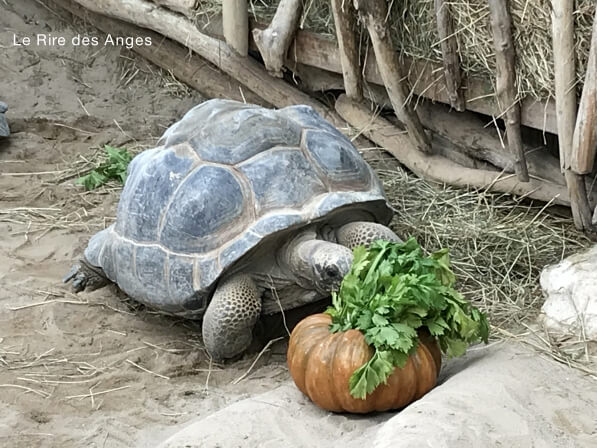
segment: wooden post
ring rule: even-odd
[[[248,52],[249,30],[249,25],[247,0],[223,0],[222,5],[223,29],[226,42],[239,56],[247,56]]]
[[[350,0],[333,0],[331,1],[338,44],[344,82],[344,86],[347,96],[353,100],[359,101],[363,98],[362,85],[362,76],[358,43],[356,37],[356,13]]]
[[[507,139],[509,149],[513,156],[515,165],[515,171],[520,181],[527,182],[529,179],[524,152],[522,144],[520,124],[520,106],[517,101],[515,71],[515,52],[511,29],[511,20],[507,5],[507,0],[489,0],[490,17],[496,54],[496,66],[497,70],[496,83],[496,90],[498,105],[506,126]]]
[[[573,215],[573,220],[577,229],[582,230],[587,230],[592,229],[591,210],[587,194],[586,183],[585,185],[584,177],[568,169],[563,173],[565,174],[570,200],[570,205]]]
[[[569,0],[552,0],[552,20],[555,85],[557,129],[559,145],[560,160],[562,171],[569,167],[569,162],[571,155],[573,136],[576,119],[576,111],[577,107],[576,90],[574,35],[574,25],[573,16],[574,4]]]
[[[555,79],[556,107],[557,126],[560,158],[560,165],[565,175],[566,182],[568,187],[574,223],[578,229],[588,229],[591,224],[591,212],[587,197],[585,184],[582,176],[570,170],[570,163],[573,152],[573,140],[577,109],[574,40],[573,2],[569,0],[552,0],[552,14],[553,44]]]
[[[303,7],[303,0],[281,0],[269,26],[264,30],[256,29],[253,30],[253,35],[255,42],[264,61],[266,68],[271,75],[281,78],[284,75],[282,71],[288,50],[297,30]]]
[[[438,33],[440,40],[443,59],[446,88],[450,104],[456,110],[461,111],[465,111],[465,103],[461,87],[461,82],[460,61],[458,53],[458,45],[454,33],[453,25],[448,6],[446,0],[435,0],[434,4],[437,23]]]
[[[386,0],[354,0],[354,5],[366,24],[376,58],[380,74],[395,112],[399,120],[404,124],[415,147],[420,151],[427,153],[431,151],[429,140],[415,111],[408,101],[407,92],[404,79],[399,66],[397,54],[394,50],[389,36],[386,31],[385,20],[387,13]]]
[[[585,80],[578,111],[578,115],[574,131],[572,147],[572,156],[570,162],[571,169],[578,174],[586,174],[592,172],[597,150],[597,6],[594,19],[591,44]]]

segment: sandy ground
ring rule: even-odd
[[[322,446],[321,441],[344,443],[350,433],[358,441],[366,428],[378,428],[395,414],[361,418],[333,416],[316,409],[289,384],[284,341],[276,344],[257,362],[248,376],[237,382],[254,360],[254,353],[226,366],[210,365],[201,344],[196,324],[155,314],[126,299],[114,286],[88,294],[72,295],[59,281],[86,245],[89,236],[113,221],[119,190],[114,184],[89,193],[73,183],[80,173],[91,166],[107,143],[137,151],[152,146],[163,130],[203,98],[124,49],[109,47],[15,47],[12,40],[45,32],[70,38],[77,33],[89,33],[82,24],[67,27],[55,13],[34,0],[0,0],[0,98],[11,106],[8,116],[14,134],[9,140],[0,142],[0,413],[0,446],[105,447],[155,446],[194,421],[208,421],[212,432],[204,444],[193,437],[191,446],[283,446],[271,443],[280,440],[287,446]],[[552,363],[541,360],[547,378],[559,378],[571,388],[554,391],[570,402],[568,407],[544,407],[554,415],[558,410],[571,425],[561,424],[561,446],[591,446],[584,442],[597,434],[593,424],[578,423],[583,413],[596,420],[586,409],[597,407],[595,394],[581,398],[583,391],[591,387],[576,371],[566,370]],[[251,436],[238,442],[233,426],[242,424],[242,415],[263,415]],[[541,402],[525,415],[533,429],[557,417],[535,416]],[[517,446],[551,446],[540,443],[533,445],[533,433],[550,438],[555,432],[526,432]],[[520,406],[527,406],[533,398],[523,394],[524,382],[511,386],[521,397]],[[537,365],[526,364],[512,375],[527,376]],[[486,384],[500,380],[486,367]],[[238,401],[242,411],[233,418],[234,404]],[[287,413],[271,413],[288,405]],[[265,392],[275,403],[259,398]],[[282,439],[273,438],[280,431],[285,434]],[[519,354],[506,354],[506,358],[515,359]],[[268,425],[279,416],[277,426]],[[503,408],[513,403],[496,403]],[[526,351],[522,357],[534,357]]]
[[[171,433],[175,425],[209,413],[235,401],[265,391],[287,378],[282,345],[267,354],[252,371],[252,376],[236,385],[231,383],[248,369],[254,355],[223,368],[209,365],[194,323],[156,315],[123,300],[116,288],[105,288],[91,294],[71,295],[60,280],[85,247],[88,237],[112,221],[119,192],[113,185],[88,194],[73,183],[79,172],[100,154],[105,143],[137,150],[151,146],[164,130],[203,98],[179,86],[174,80],[121,48],[13,47],[13,32],[22,37],[42,32],[69,37],[87,29],[67,27],[57,16],[34,1],[0,0],[0,98],[10,105],[8,116],[14,135],[0,146],[0,360],[0,447],[56,446],[116,447],[147,446]]]

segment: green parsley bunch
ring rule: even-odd
[[[418,329],[426,329],[437,340],[441,349],[448,357],[461,356],[470,344],[482,340],[487,343],[489,327],[485,314],[472,306],[453,288],[455,277],[450,267],[448,249],[443,249],[426,257],[415,239],[411,238],[402,244],[379,240],[373,243],[369,248],[355,247],[353,264],[350,271],[345,277],[338,292],[332,294],[332,306],[325,311],[332,317],[331,332],[346,331],[350,329],[360,330],[364,335],[366,342],[376,350],[373,357],[352,374],[349,384],[351,396],[363,399],[391,375],[395,367],[404,367],[409,356],[415,353],[418,342]]]

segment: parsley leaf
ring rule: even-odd
[[[79,178],[75,181],[76,184],[83,185],[86,190],[92,190],[106,183],[111,180],[116,180],[124,184],[126,179],[128,166],[133,157],[126,148],[116,148],[105,144],[104,148],[107,154],[108,159],[86,175]]]

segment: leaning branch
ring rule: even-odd
[[[155,32],[129,23],[92,12],[71,0],[53,0],[56,4],[77,17],[106,33],[111,33],[123,36],[137,36],[148,37],[157,44],[149,46],[135,46],[133,51],[160,67],[171,72],[175,77],[201,93],[208,98],[222,98],[262,105],[268,107],[269,103],[228,75],[223,73],[215,66],[179,43],[174,42]]]
[[[405,126],[416,148],[422,152],[430,152],[429,140],[414,109],[410,104],[408,100],[404,77],[401,72],[396,53],[385,27],[385,19],[387,15],[387,6],[385,0],[354,0],[355,6],[366,24],[376,58],[380,74],[397,117]]]
[[[297,30],[303,7],[302,0],[281,0],[269,26],[265,30],[257,29],[253,30],[253,34],[255,42],[263,59],[266,68],[273,76],[281,78],[283,74],[282,70],[288,50]]]
[[[522,144],[520,120],[521,116],[520,106],[516,98],[515,73],[515,51],[513,43],[511,28],[511,20],[507,5],[507,0],[489,0],[490,17],[496,54],[497,73],[496,78],[496,91],[500,112],[505,121],[508,145],[509,149],[515,159],[515,171],[520,181],[525,182],[529,180],[525,157]]]
[[[444,68],[444,74],[447,92],[450,104],[456,110],[461,111],[465,111],[465,103],[463,93],[461,89],[461,83],[460,60],[458,53],[458,46],[448,5],[447,0],[435,0],[434,4],[437,23],[438,33],[440,39]]]

